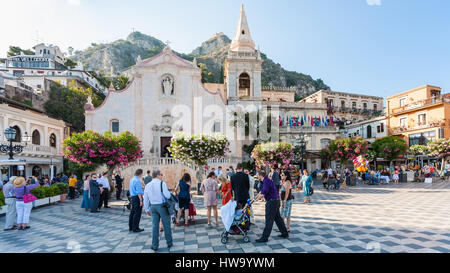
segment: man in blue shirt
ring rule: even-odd
[[[131,198],[131,203],[132,207],[129,218],[129,230],[136,233],[142,232],[145,230],[139,228],[139,225],[142,213],[144,190],[143,192],[141,181],[143,174],[143,169],[139,169],[135,171],[135,176],[130,180],[129,190]]]
[[[261,238],[254,241],[258,243],[263,243],[268,242],[273,226],[274,221],[282,234],[277,237],[286,238],[290,238],[284,222],[281,217],[280,212],[280,205],[279,192],[276,186],[272,180],[267,177],[265,171],[260,171],[259,175],[259,180],[263,181],[261,192],[255,197],[255,201],[266,199],[265,214],[265,227]]]

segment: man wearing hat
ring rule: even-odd
[[[12,176],[7,183],[3,185],[3,193],[5,198],[6,208],[7,208],[5,226],[4,231],[6,231],[13,230],[17,228],[16,221],[16,202],[14,194],[14,187],[12,182],[17,178],[16,176]]]

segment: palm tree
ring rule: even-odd
[[[121,75],[119,76],[113,80],[113,83],[116,90],[122,90],[128,86],[129,82],[129,78],[125,75]]]

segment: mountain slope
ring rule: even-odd
[[[124,69],[135,64],[137,57],[140,55],[143,59],[151,57],[161,52],[165,45],[163,42],[151,36],[146,35],[139,32],[133,32],[128,36],[126,40],[119,40],[112,43],[98,45],[94,44],[85,51],[77,51],[73,59],[77,61],[81,61],[87,70],[91,70],[108,73],[112,70],[115,73],[119,73]],[[327,90],[331,89],[320,79],[314,80],[311,76],[292,71],[287,71],[280,65],[268,58],[265,54],[261,54],[264,61],[263,65],[262,80],[262,85],[287,86],[295,86],[298,88],[297,97],[302,98],[322,89]],[[181,57],[191,61],[196,57],[199,64],[204,64],[212,75],[208,80],[219,83],[223,82],[224,63],[226,58],[231,40],[227,36],[222,33],[217,33],[189,54],[176,53]]]

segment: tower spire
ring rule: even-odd
[[[239,21],[237,27],[236,33],[234,38],[230,46],[232,51],[248,52],[252,52],[255,51],[255,44],[251,36],[244,8],[244,5],[242,4],[241,8]]]

